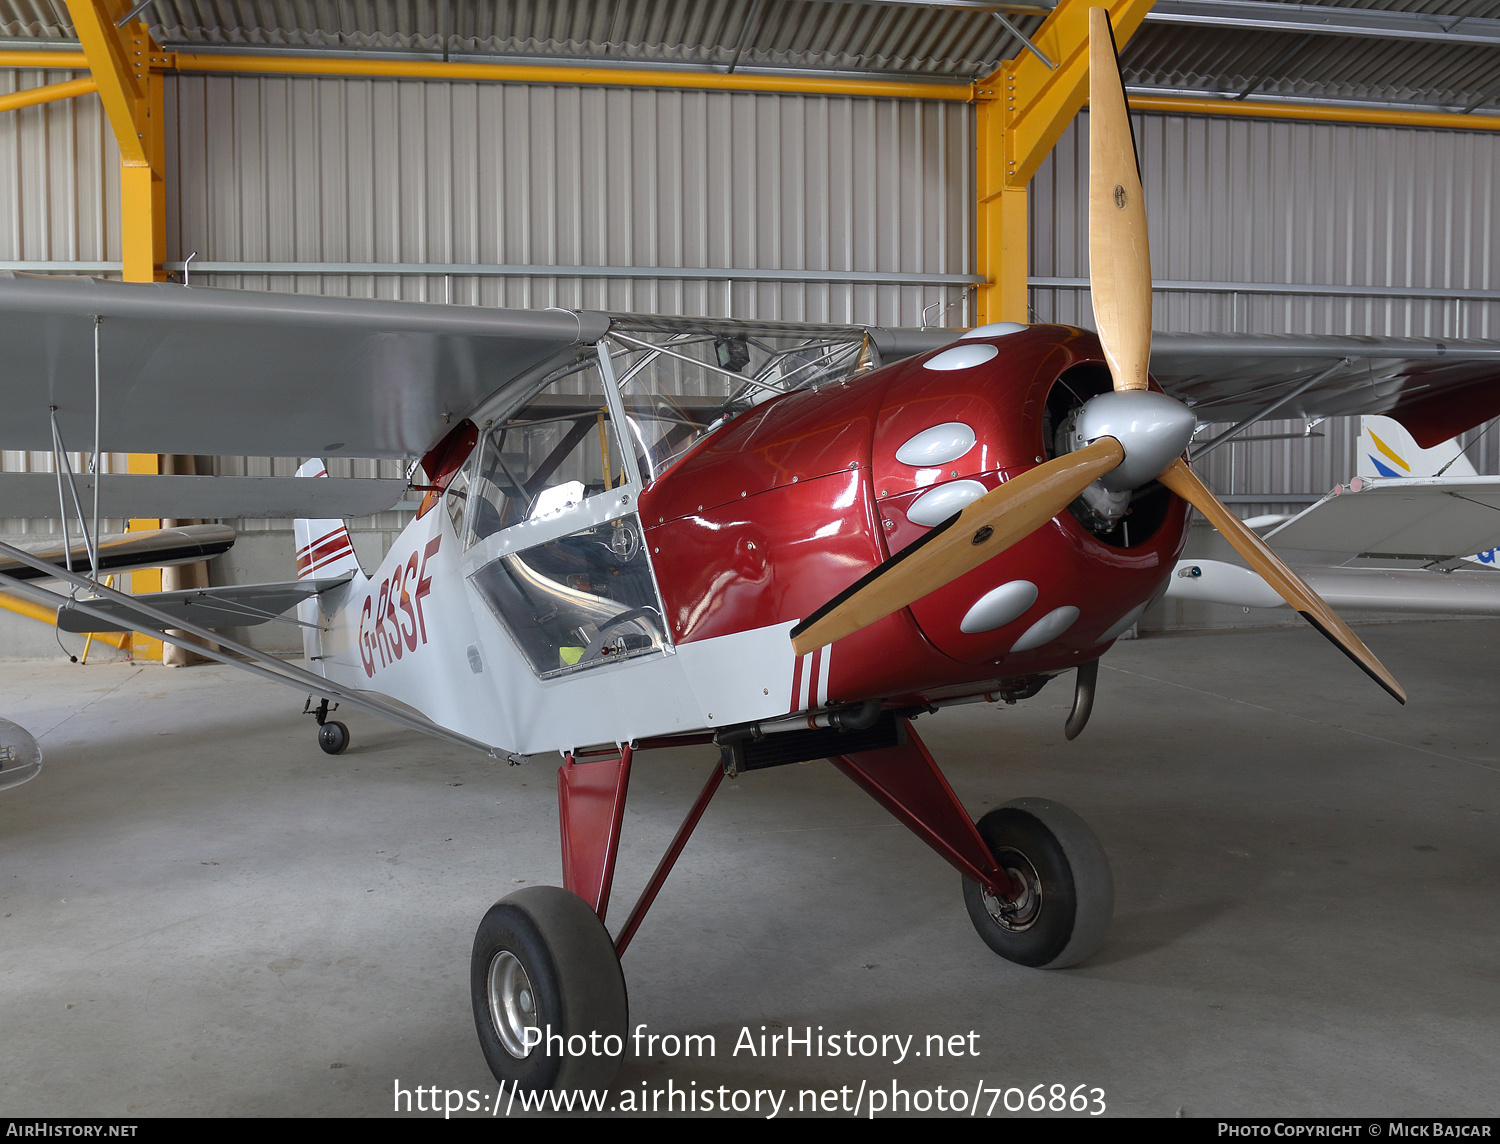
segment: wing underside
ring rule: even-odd
[[[1443,341],[1408,338],[1284,335],[1156,334],[1152,338],[1151,373],[1165,391],[1188,404],[1200,422],[1238,422],[1271,409],[1275,418],[1317,418],[1381,413],[1402,422],[1421,446],[1430,447],[1500,414],[1500,344],[1470,340]]]
[[[165,567],[208,560],[225,552],[233,545],[236,534],[232,528],[215,523],[135,532],[101,539],[98,545],[99,575],[123,573],[140,569]],[[31,563],[16,557],[0,556],[0,574],[20,580],[43,580],[51,578],[53,571],[71,569],[76,572],[88,572],[91,555],[83,542],[75,541],[66,548],[60,543],[26,553]],[[40,569],[35,562],[47,565]]]
[[[565,360],[608,329],[605,315],[556,310],[518,311],[404,302],[192,288],[169,283],[131,284],[87,278],[56,278],[0,273],[0,409],[0,449],[52,450],[51,406],[67,449],[92,449],[95,422],[96,330],[100,437],[102,451],[216,455],[418,457],[445,431],[444,426],[487,397]]]
[[[1265,535],[1267,542],[1278,548],[1335,553],[1344,558],[1363,556],[1443,562],[1500,546],[1500,477],[1475,476],[1445,477],[1366,479],[1341,487]]]
[[[314,481],[293,477],[229,477],[100,473],[98,478],[100,518],[217,519],[276,518],[343,518],[368,516],[392,508],[405,494],[408,482],[398,479],[330,478]],[[29,518],[58,517],[60,509],[57,475],[51,473],[0,473],[0,516]],[[95,475],[79,473],[73,483],[83,506],[92,506]]]

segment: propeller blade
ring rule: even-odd
[[[1362,642],[1323,600],[1286,566],[1262,540],[1222,504],[1180,457],[1159,476],[1160,482],[1199,510],[1224,537],[1289,605],[1341,650],[1399,702],[1405,703],[1405,692],[1392,676]]]
[[[1089,221],[1090,287],[1098,334],[1117,391],[1146,390],[1152,320],[1151,270],[1145,207],[1137,155],[1108,12],[1101,7],[1090,9]]]
[[[801,656],[854,632],[918,600],[1002,552],[1056,516],[1090,484],[1124,460],[1124,448],[1113,437],[1103,437],[1085,447],[1042,464],[988,492],[896,554],[814,612],[791,631],[794,650]]]

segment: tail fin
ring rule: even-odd
[[[1361,418],[1362,430],[1359,442],[1357,474],[1362,477],[1424,477],[1437,475],[1446,465],[1445,476],[1474,476],[1476,472],[1454,439],[1425,450],[1418,447],[1411,435],[1398,421],[1382,416],[1366,416]]]
[[[355,555],[350,535],[342,519],[296,519],[294,523],[297,575],[298,579],[335,576],[348,572],[363,572]],[[327,477],[326,467],[322,459],[312,458],[302,465],[296,474],[300,477]]]

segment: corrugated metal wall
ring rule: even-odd
[[[848,98],[377,80],[182,76],[169,78],[169,257],[207,260],[730,267],[753,270],[963,273],[971,271],[972,115],[964,105]],[[1148,115],[1135,117],[1146,180],[1157,279],[1493,290],[1500,240],[1493,199],[1500,162],[1500,138],[1474,133]],[[632,311],[847,322],[963,324],[967,306],[959,287],[528,277],[213,275],[194,279],[216,285],[525,307],[560,305]],[[94,97],[0,115],[0,259],[118,260],[115,146]],[[1406,298],[1291,297],[1246,292],[1157,292],[1157,328],[1500,337],[1500,303]],[[1354,472],[1352,426],[1330,421],[1310,440],[1249,442],[1221,448],[1204,466],[1208,480],[1250,512],[1286,507],[1275,497],[1318,494]],[[1086,276],[1086,118],[1069,130],[1032,185],[1032,275],[1065,278]],[[1089,324],[1092,316],[1083,290],[1035,289],[1035,318]],[[1486,433],[1471,456],[1481,471],[1500,471],[1500,434]],[[0,72],[0,91],[70,78],[70,73]],[[291,461],[224,459],[224,472],[290,472]],[[5,457],[6,467],[47,468],[48,459]],[[1257,428],[1255,436],[1302,429],[1279,421]]]
[[[120,259],[118,217],[119,158],[114,139],[97,97],[50,103],[0,115],[0,260],[116,262]],[[0,69],[0,94],[86,77],[88,73],[62,70]],[[8,450],[0,452],[0,471],[53,472],[52,454]],[[0,532],[10,535],[47,534],[60,530],[55,521],[0,518]],[[101,459],[102,472],[124,472],[126,467],[124,454],[109,454]],[[69,459],[76,471],[87,463],[86,454],[72,452]],[[118,530],[122,522],[109,522],[108,527]],[[84,442],[65,442],[75,449]]]
[[[1162,281],[1328,284],[1340,286],[1477,290],[1500,289],[1500,211],[1493,196],[1500,183],[1500,138],[1489,132],[1461,132],[1142,114],[1133,117],[1145,186],[1155,279]],[[1500,301],[1356,297],[1290,297],[1252,290],[1208,292],[1157,290],[1153,325],[1159,330],[1500,338]],[[1231,443],[1205,459],[1200,473],[1221,494],[1265,499],[1235,504],[1246,515],[1288,509],[1275,495],[1319,494],[1354,475],[1358,419],[1335,419],[1314,428],[1320,438]],[[1067,131],[1032,183],[1032,276],[1076,279],[1087,276],[1087,114]],[[1035,320],[1092,326],[1093,314],[1084,289],[1034,289]],[[1500,435],[1475,429],[1469,457],[1481,472],[1500,472]],[[1273,421],[1256,426],[1250,436],[1303,432],[1304,422]]]
[[[119,159],[115,140],[96,96],[45,104],[0,114],[0,260],[119,261],[118,217]],[[87,77],[89,73],[64,70],[0,69],[0,93],[4,94]]]
[[[357,262],[654,267],[961,274],[972,270],[972,114],[966,105],[855,98],[351,79],[180,76],[167,78],[168,258],[240,262]],[[635,312],[914,325],[946,308],[950,325],[967,319],[965,288],[945,286],[439,275],[193,275],[195,284],[524,308],[558,306]],[[88,97],[0,115],[1,260],[119,260],[116,150],[96,98]],[[290,476],[296,459],[220,458],[220,473]],[[332,475],[400,476],[400,464],[336,460]],[[70,78],[60,73],[0,71],[0,91]],[[50,469],[50,455],[6,455],[5,468]],[[49,530],[48,522],[10,522],[3,531]],[[383,514],[363,527],[398,528],[399,514]],[[245,531],[278,527],[278,522],[245,521]]]
[[[967,273],[971,263],[971,114],[966,105],[852,98],[378,80],[183,76],[169,88],[168,125],[176,139],[169,256],[231,261],[378,262]],[[546,278],[334,277],[306,280],[220,276],[214,284],[518,307],[548,306],[833,322],[919,323],[924,306],[955,301],[962,288]]]

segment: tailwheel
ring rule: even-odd
[[[1070,809],[1045,799],[1023,797],[990,811],[975,825],[994,858],[1023,889],[1014,901],[1004,902],[978,883],[964,877],[963,891],[970,918],[980,937],[999,955],[1018,964],[1040,968],[1063,968],[1077,964],[1095,953],[1103,942],[1113,911],[1113,883],[1107,857],[1092,829]]]
[[[497,1081],[531,1091],[559,1088],[603,1088],[611,1082],[622,1058],[628,1020],[626,986],[613,942],[602,921],[581,897],[560,887],[538,886],[525,888],[493,905],[477,929],[471,964],[471,992],[477,1032],[486,1061]]]
[[[326,753],[333,755],[342,754],[347,748],[350,742],[350,735],[346,725],[339,721],[327,721],[319,726],[317,736],[319,746]]]

